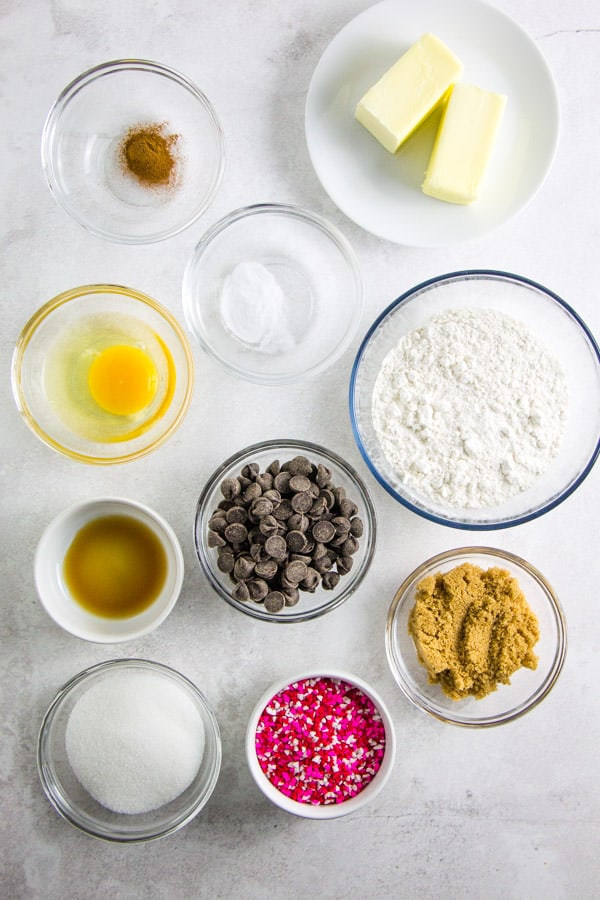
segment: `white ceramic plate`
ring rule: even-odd
[[[421,0],[417,3],[386,0],[367,9],[345,26],[328,46],[316,68],[307,94],[305,124],[308,149],[316,174],[334,203],[351,219],[371,233],[400,244],[428,247],[447,245],[479,237],[510,219],[533,197],[542,184],[555,155],[559,130],[559,106],[555,82],[542,54],[530,37],[505,14],[476,0]],[[424,195],[420,190],[435,132],[436,113],[392,156],[353,118],[356,105],[363,94],[424,32],[432,31],[452,49],[465,66],[462,80],[509,97],[480,200],[471,206],[459,207]]]

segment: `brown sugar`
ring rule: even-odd
[[[532,649],[539,639],[539,624],[516,580],[508,571],[495,566],[486,570],[465,562],[447,572],[425,577],[416,587],[416,601],[409,618],[409,631],[414,640],[420,662],[426,667],[430,683],[439,683],[446,694],[457,701],[470,695],[480,699],[497,689],[498,684],[510,684],[510,677],[521,667],[536,669],[538,660]]]

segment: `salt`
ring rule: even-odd
[[[146,813],[174,800],[193,782],[203,758],[205,736],[202,719],[192,699],[181,686],[164,676],[148,670],[139,671],[123,670],[110,673],[78,699],[71,712],[66,729],[66,751],[73,772],[89,794],[103,806],[117,813],[130,814]]]
[[[277,353],[289,351],[295,343],[288,320],[286,308],[286,298],[280,285],[269,269],[259,262],[251,261],[244,261],[235,266],[223,283],[220,300],[220,310],[223,323],[228,332],[237,340],[262,353]]]

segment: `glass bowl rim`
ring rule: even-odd
[[[455,548],[431,556],[413,570],[402,582],[395,592],[386,617],[385,644],[388,664],[395,681],[403,694],[413,707],[444,723],[466,728],[496,727],[514,721],[536,707],[549,693],[554,686],[563,668],[567,650],[567,626],[564,612],[556,593],[543,574],[525,559],[509,551],[482,545],[474,545]],[[426,698],[409,686],[402,673],[403,666],[398,665],[393,647],[393,633],[398,612],[408,598],[406,592],[410,584],[436,566],[464,556],[489,556],[511,563],[515,568],[525,570],[541,588],[556,624],[557,638],[553,661],[543,682],[531,697],[510,711],[492,716],[469,719],[447,715],[431,707]]]
[[[212,707],[205,696],[192,681],[173,667],[148,659],[136,657],[125,657],[106,660],[92,665],[75,674],[59,688],[44,715],[38,733],[36,755],[38,775],[45,795],[56,812],[80,832],[108,842],[128,844],[148,842],[162,838],[179,830],[189,823],[201,810],[208,801],[214,790],[220,773],[222,758],[222,744],[219,724]],[[119,668],[133,668],[160,672],[187,689],[204,711],[210,724],[215,746],[215,755],[210,778],[203,796],[190,808],[182,819],[157,831],[148,829],[139,835],[133,835],[101,833],[85,826],[70,809],[63,805],[54,792],[45,773],[47,762],[43,751],[45,738],[62,703],[76,687],[87,680],[93,681],[102,672]]]
[[[299,220],[319,230],[338,248],[350,272],[354,287],[355,307],[353,315],[358,323],[364,307],[364,291],[362,275],[356,254],[349,240],[336,225],[320,214],[296,205],[277,202],[263,202],[240,207],[229,212],[208,228],[194,247],[184,270],[182,288],[183,315],[188,328],[205,354],[238,378],[257,384],[278,385],[290,384],[318,374],[331,366],[348,348],[356,332],[350,328],[344,340],[337,345],[335,351],[310,368],[294,374],[270,376],[263,376],[231,364],[226,358],[215,352],[203,333],[196,329],[191,312],[195,304],[193,298],[196,278],[194,272],[211,243],[232,225],[256,215],[270,214]]]
[[[426,510],[396,492],[374,465],[363,443],[357,419],[355,400],[358,371],[364,354],[371,338],[385,319],[405,302],[427,289],[441,284],[464,280],[493,280],[516,283],[522,286],[532,288],[552,301],[579,326],[596,358],[596,362],[600,365],[600,348],[589,328],[575,309],[554,292],[532,279],[501,270],[487,269],[467,269],[450,272],[427,279],[405,291],[381,312],[370,326],[358,349],[352,368],[349,385],[349,407],[352,431],[359,450],[369,470],[378,482],[394,499],[413,512],[428,520],[448,527],[470,531],[493,531],[517,526],[533,520],[549,512],[569,497],[589,475],[600,453],[600,433],[593,452],[581,471],[569,486],[558,495],[534,510],[506,520],[487,522],[469,522],[459,521]]]
[[[148,295],[136,289],[116,284],[100,283],[79,286],[62,292],[46,302],[31,315],[19,333],[13,352],[11,366],[11,383],[13,398],[19,412],[27,425],[45,445],[67,457],[87,464],[102,465],[119,464],[143,457],[161,446],[181,424],[190,406],[194,384],[194,360],[187,336],[175,317],[170,311]],[[138,301],[150,308],[166,321],[175,334],[186,360],[187,378],[186,390],[175,418],[167,430],[160,433],[152,443],[137,450],[113,457],[100,457],[68,449],[41,428],[30,412],[28,404],[21,389],[19,375],[23,358],[28,346],[38,327],[48,316],[71,301],[80,299],[91,294],[114,294]]]
[[[40,153],[42,168],[51,192],[61,207],[82,227],[95,236],[121,244],[148,244],[168,239],[180,233],[196,222],[212,203],[223,178],[226,154],[223,128],[212,104],[206,94],[187,76],[168,65],[144,58],[125,58],[106,61],[85,70],[70,81],[61,91],[47,113],[42,130]],[[52,149],[54,142],[54,132],[60,117],[70,101],[88,84],[108,75],[123,71],[140,71],[165,77],[187,90],[199,101],[210,119],[218,145],[218,161],[210,188],[203,202],[182,224],[145,236],[129,236],[98,227],[81,216],[68,200],[56,180]]]
[[[362,583],[369,570],[376,549],[377,528],[376,513],[374,505],[364,481],[353,466],[336,453],[318,444],[298,439],[272,439],[253,444],[231,455],[213,471],[206,481],[197,502],[193,526],[193,538],[196,557],[204,574],[217,594],[236,610],[258,620],[279,625],[293,624],[314,619],[337,608],[353,594]],[[365,516],[368,520],[368,539],[365,556],[360,574],[351,585],[343,587],[339,594],[332,592],[334,596],[321,606],[311,610],[300,610],[284,617],[278,614],[265,612],[260,604],[243,604],[235,600],[223,587],[214,574],[211,567],[207,564],[202,533],[198,541],[198,531],[208,498],[227,470],[237,465],[243,459],[270,449],[298,451],[298,455],[304,451],[309,459],[311,450],[335,463],[356,486],[365,509]]]
[[[246,728],[244,744],[247,764],[254,781],[257,786],[265,796],[283,810],[294,815],[315,820],[329,820],[351,814],[369,803],[384,787],[392,773],[396,755],[396,735],[392,716],[389,708],[377,690],[364,679],[336,666],[325,666],[318,668],[314,666],[297,672],[292,672],[291,677],[277,679],[264,691],[253,706]],[[271,698],[293,683],[314,678],[339,680],[357,688],[369,698],[380,714],[384,725],[386,742],[384,756],[379,770],[362,792],[340,804],[314,805],[301,803],[285,796],[270,782],[258,763],[254,742],[258,721],[263,710]],[[372,783],[374,787],[366,796],[362,796]],[[350,803],[351,808],[340,809]]]

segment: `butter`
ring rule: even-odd
[[[490,92],[475,86],[459,83],[453,89],[439,126],[422,189],[425,194],[451,203],[470,204],[478,199],[506,102],[506,96]]]
[[[357,105],[355,117],[389,152],[394,153],[399,147],[443,99],[449,90],[462,74],[462,64],[440,39],[430,33],[426,33],[367,91]]]

